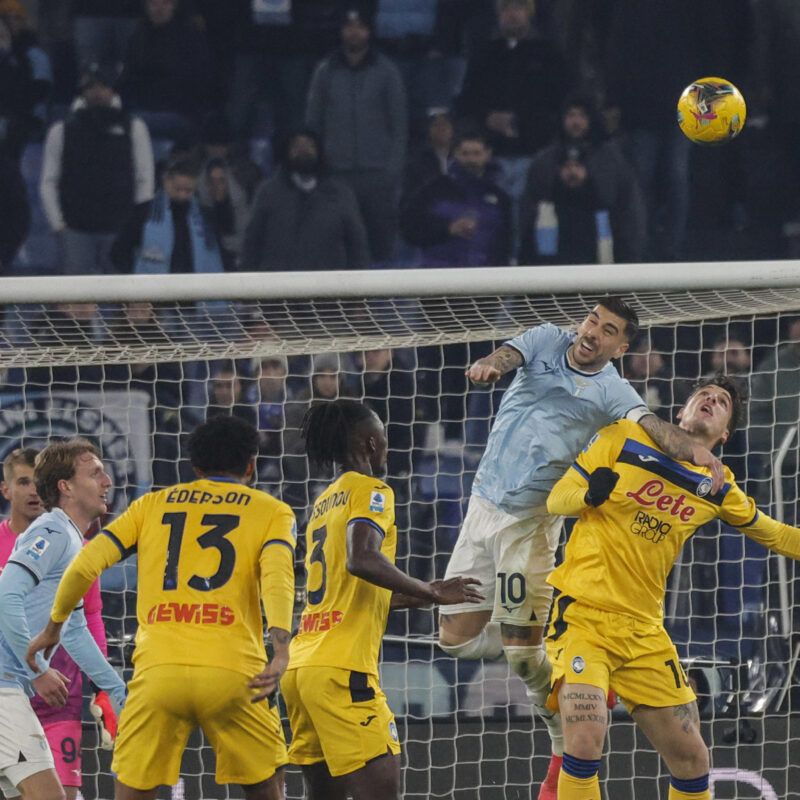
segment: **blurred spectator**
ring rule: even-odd
[[[344,181],[326,175],[322,165],[319,140],[311,131],[299,131],[289,138],[281,166],[273,176],[263,183],[256,196],[250,221],[245,232],[240,267],[246,270],[302,270],[361,269],[370,265],[366,232],[353,192]]]
[[[63,270],[66,274],[100,274],[114,271],[108,256],[115,237],[135,205],[152,199],[154,187],[153,153],[149,133],[144,122],[122,110],[120,98],[113,91],[114,69],[94,63],[84,68],[80,82],[80,95],[74,102],[68,119],[53,124],[47,134],[40,183],[40,195],[43,208],[53,231],[61,235]]]
[[[414,374],[409,365],[403,363],[400,352],[386,347],[365,351],[357,356],[357,365],[361,370],[357,395],[363,398],[363,402],[375,412],[387,427],[387,438],[389,443],[388,474],[390,478],[409,476],[412,470],[414,409],[415,389]]]
[[[179,363],[160,361],[123,364],[107,364],[104,368],[104,389],[141,391],[148,395],[153,448],[153,488],[161,488],[176,483],[180,478],[180,448],[183,370]],[[152,346],[169,346],[173,341],[159,322],[154,305],[149,302],[125,303],[107,319],[108,335],[107,346],[140,346],[146,343]]]
[[[73,18],[73,37],[76,58],[79,64],[98,62],[117,65],[121,63],[142,8],[142,0],[71,0],[71,7]]]
[[[210,273],[223,271],[223,264],[213,223],[204,216],[196,196],[197,166],[191,157],[179,156],[169,163],[162,178],[162,186],[151,201],[137,205],[114,241],[110,254],[111,261],[120,272],[142,274],[185,273]]]
[[[154,137],[181,141],[193,138],[208,106],[211,89],[211,76],[209,56],[204,32],[196,19],[189,16],[176,0],[145,0],[145,17],[140,19],[129,43],[119,83],[119,90],[127,106],[142,116]]]
[[[453,159],[447,174],[430,181],[408,198],[403,207],[401,221],[403,236],[410,243],[422,248],[422,265],[428,267],[463,267],[508,265],[511,251],[510,199],[488,176],[486,171],[493,153],[482,130],[467,128],[458,132],[454,140]]]
[[[225,361],[213,367],[209,388],[209,400],[206,412],[206,419],[216,416],[225,415],[237,416],[256,426],[258,422],[257,408],[252,398],[245,392],[243,381],[234,361]]]
[[[383,264],[392,258],[396,242],[399,197],[408,132],[406,96],[399,70],[391,60],[376,50],[372,42],[372,17],[364,7],[348,4],[342,18],[340,48],[317,67],[309,91],[306,120],[310,128],[319,134],[326,160],[334,175],[345,180],[355,192],[367,230],[372,263]]]
[[[642,197],[634,172],[622,154],[616,142],[605,141],[601,120],[589,98],[573,97],[566,102],[562,116],[560,134],[554,142],[538,152],[531,163],[521,204],[520,235],[520,263],[535,263],[539,254],[534,242],[541,202],[554,202],[554,196],[565,183],[558,180],[567,153],[574,150],[585,166],[587,181],[582,184],[592,191],[591,204],[608,212],[613,242],[613,260],[617,263],[642,261],[646,235],[646,221]],[[597,259],[595,255],[587,262],[583,260],[576,263],[592,263]],[[562,259],[559,247],[559,263],[575,263]],[[593,253],[590,245],[587,255]],[[567,193],[566,198],[575,196]]]
[[[427,111],[428,124],[426,141],[414,157],[410,159],[406,165],[403,184],[403,201],[430,181],[447,173],[452,153],[454,129],[449,109],[445,107],[431,107]]]
[[[44,312],[42,316],[30,326],[30,332],[34,345],[39,348],[83,348],[95,346],[97,339],[97,303],[60,303]],[[79,366],[67,364],[26,368],[25,391],[32,392],[45,390],[72,391],[96,391],[101,384],[103,367],[98,364],[83,363]]]
[[[246,150],[247,142],[234,142],[230,125],[221,112],[210,112],[203,120],[198,148],[201,167],[205,166],[211,159],[221,159],[228,165],[231,177],[244,191],[248,203],[252,202],[256,190],[264,175],[260,166],[254,162]]]
[[[457,113],[469,117],[489,130],[492,149],[503,170],[497,182],[516,201],[520,198],[525,184],[525,176],[533,154],[548,143],[557,131],[558,110],[570,84],[566,65],[552,42],[540,35],[533,25],[534,0],[497,0],[499,37],[480,46],[469,60],[462,90],[457,102]]]
[[[254,3],[250,0],[237,0],[237,50],[234,63],[234,72],[229,101],[229,113],[237,138],[274,136],[281,139],[304,124],[306,97],[311,76],[317,61],[332,50],[337,44],[340,12],[339,3],[328,0],[293,0],[289,2],[268,2]]]
[[[268,483],[278,483],[282,476],[281,464],[285,451],[283,440],[283,435],[285,428],[285,407],[289,394],[287,383],[288,371],[288,361],[284,355],[271,355],[263,357],[260,361],[258,373],[258,428],[261,438],[258,462],[258,476],[260,481]]]
[[[15,49],[10,23],[0,16],[0,150],[18,162],[35,126],[33,112],[35,105],[43,99],[41,84],[34,80],[32,66],[25,53]]]
[[[245,231],[250,215],[250,206],[245,191],[234,177],[232,170],[223,159],[210,159],[206,163],[199,177],[197,191],[200,204],[208,216],[212,219],[219,238],[222,258],[226,269],[231,270],[235,268],[241,251]]]
[[[800,318],[788,319],[784,343],[757,363],[751,382],[750,421],[750,443],[753,450],[762,456],[765,463],[770,464],[790,428],[797,426],[800,419],[800,334]],[[783,476],[793,482],[784,495],[788,498],[799,497],[795,483],[798,476],[797,446],[793,446],[788,449],[783,465]],[[793,525],[794,512],[785,520]]]
[[[6,155],[0,154],[0,275],[7,274],[13,260],[30,231],[31,213],[24,181],[17,162]]]
[[[707,37],[703,26],[698,23],[699,4],[691,0],[666,0],[644,3],[633,0],[619,0],[614,5],[608,48],[606,114],[613,133],[618,127],[628,140],[628,154],[635,170],[647,205],[649,246],[648,258],[655,260],[677,260],[684,254],[689,205],[689,160],[691,143],[675,124],[675,105],[682,90],[703,73],[701,59]]]
[[[521,237],[520,258],[523,263],[536,264],[573,264],[612,263],[614,259],[614,243],[610,211],[603,206],[595,181],[588,168],[585,156],[580,147],[569,146],[560,150],[555,175],[549,184],[537,186],[532,183],[527,187],[521,223]],[[615,214],[616,227],[624,226],[628,221]]]
[[[672,422],[672,381],[664,356],[659,351],[654,349],[647,335],[642,335],[625,354],[622,361],[622,374],[644,401],[650,410],[666,420]]]
[[[375,16],[375,33],[380,47],[397,65],[403,77],[409,104],[409,115],[411,130],[415,137],[424,132],[428,107],[449,106],[453,95],[452,65],[443,52],[443,46],[439,41],[437,23],[439,0],[377,0]]]
[[[20,0],[0,0],[0,15],[8,24],[12,34],[14,51],[27,60],[30,66],[33,92],[38,100],[32,110],[33,133],[38,138],[44,132],[48,111],[47,102],[50,98],[53,85],[53,71],[50,58],[46,52],[40,45],[37,34],[29,25],[26,11]]]

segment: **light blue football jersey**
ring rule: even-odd
[[[503,397],[474,480],[472,492],[511,514],[521,517],[537,506],[543,506],[551,489],[598,430],[616,420],[630,415],[637,419],[648,411],[642,400],[628,382],[621,377],[610,362],[598,373],[585,373],[570,366],[566,353],[576,336],[549,323],[530,329],[505,343],[520,352],[524,360]]]
[[[20,566],[32,576],[36,584],[25,596],[24,603],[25,618],[31,636],[38,634],[47,625],[56,591],[64,571],[83,546],[83,537],[75,525],[59,507],[41,515],[18,537],[8,563]],[[30,670],[22,664],[12,649],[4,634],[0,631],[0,687],[20,686],[32,695],[29,678]],[[13,571],[5,569],[0,577],[0,581],[13,581]]]

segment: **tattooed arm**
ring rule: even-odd
[[[475,385],[485,385],[496,382],[502,375],[523,364],[523,355],[516,349],[508,345],[502,345],[489,355],[476,361],[465,373]]]
[[[722,462],[717,458],[706,448],[692,439],[687,432],[676,426],[661,419],[654,414],[648,414],[640,419],[639,423],[661,449],[672,458],[682,461],[687,461],[701,467],[706,467],[711,471],[712,483],[711,493],[715,494],[724,486],[724,472]]]

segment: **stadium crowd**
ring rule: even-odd
[[[3,175],[0,263],[4,274],[152,272],[584,263],[783,257],[796,249],[799,202],[792,98],[800,22],[791,4],[778,0],[694,3],[668,0],[643,10],[629,2],[586,3],[581,0],[362,0],[355,2],[307,0],[270,4],[205,0],[4,1],[0,5],[0,141]],[[748,123],[737,141],[717,151],[693,149],[675,125],[675,100],[684,86],[705,74],[723,75],[741,88],[748,102]],[[168,198],[178,239],[168,245],[163,227],[143,224]],[[177,191],[166,167],[178,158],[183,195]],[[701,32],[714,28],[713,42]]]

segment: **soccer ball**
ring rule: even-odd
[[[723,78],[707,77],[693,82],[682,92],[677,105],[677,117],[679,126],[684,134],[695,143],[709,145],[722,144],[736,137],[743,128],[746,117],[746,104],[741,92],[731,83]]]

